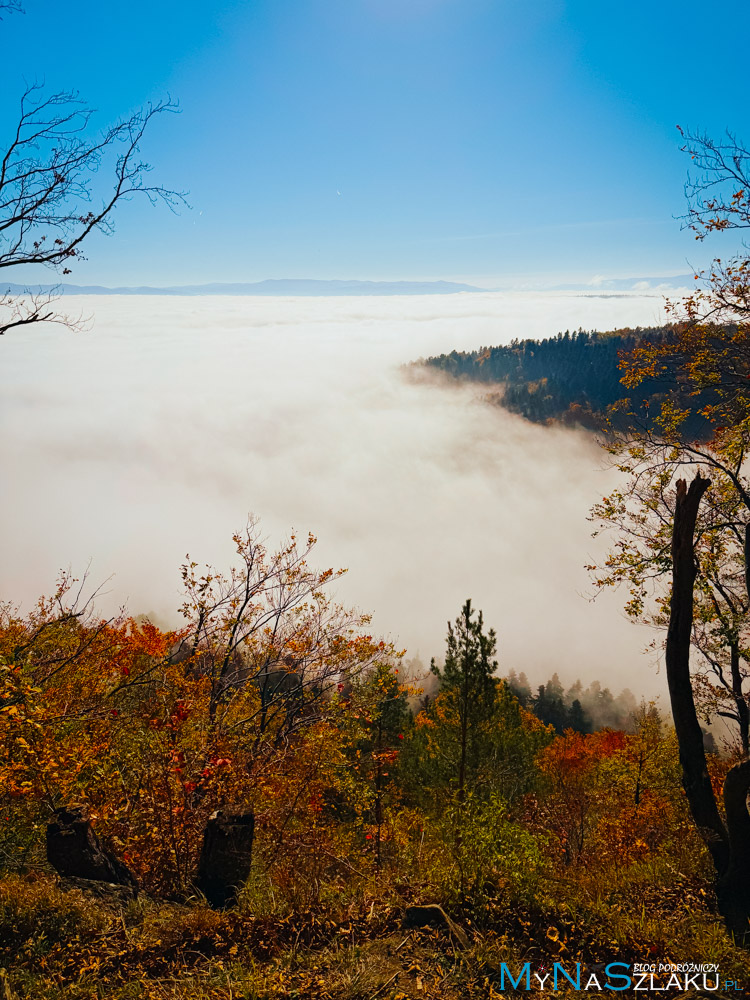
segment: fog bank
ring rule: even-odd
[[[179,566],[186,556],[226,566],[231,555],[231,533],[254,511],[272,545],[293,527],[319,536],[316,564],[350,567],[337,589],[342,600],[375,613],[374,627],[424,659],[443,651],[445,625],[468,595],[498,632],[500,664],[542,682],[556,669],[565,681],[599,679],[613,687],[652,692],[661,685],[642,650],[649,636],[623,619],[617,596],[590,603],[581,596],[591,589],[583,566],[595,553],[586,511],[613,483],[613,473],[601,471],[603,456],[587,434],[539,427],[481,402],[474,388],[409,382],[397,366],[420,356],[575,329],[651,325],[664,321],[660,296],[497,293],[403,298],[222,298],[128,297],[65,299],[70,310],[94,314],[91,330],[81,334],[58,328],[14,331],[0,342],[2,498],[0,502],[0,597],[26,603],[51,590],[59,567],[89,570],[95,583],[113,574],[103,603],[174,620],[179,600]]]

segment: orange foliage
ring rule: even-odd
[[[65,577],[53,598],[43,601],[26,617],[6,607],[0,619],[0,808],[15,821],[4,826],[6,854],[40,848],[44,825],[56,807],[74,802],[85,803],[98,829],[148,889],[169,895],[189,893],[205,822],[217,807],[256,811],[256,830],[277,865],[293,853],[296,866],[311,843],[323,844],[321,805],[346,770],[345,743],[339,721],[344,708],[335,695],[342,680],[388,658],[394,651],[361,630],[366,619],[332,605],[318,590],[332,574],[307,572],[292,543],[267,562],[259,584],[239,612],[230,585],[211,606],[207,596],[212,586],[195,585],[199,608],[183,630],[169,632],[131,618],[101,619]],[[257,545],[247,559],[259,566]]]
[[[534,822],[554,833],[566,862],[581,861],[594,855],[600,860],[604,855],[617,865],[637,861],[681,828],[683,808],[676,764],[674,740],[660,734],[658,723],[647,715],[642,718],[635,734],[607,730],[585,735],[570,730],[542,750],[538,758],[540,767],[548,782],[548,793],[535,811]]]

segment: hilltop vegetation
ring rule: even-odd
[[[564,691],[555,676],[533,696],[523,678],[495,660],[495,636],[468,601],[448,633],[443,667],[433,666],[436,689],[424,699],[398,650],[368,634],[367,618],[341,608],[324,595],[333,574],[308,567],[314,538],[266,551],[253,524],[236,538],[238,562],[227,574],[189,562],[183,567],[185,628],[170,632],[131,618],[102,619],[69,578],[28,616],[6,606],[0,621],[0,808],[0,953],[13,989],[31,998],[297,997],[322,998],[485,997],[502,989],[503,963],[514,970],[531,957],[536,970],[555,961],[601,969],[601,963],[690,958],[719,962],[724,978],[748,976],[750,963],[733,945],[716,911],[709,861],[686,806],[674,733],[655,710],[593,684]],[[87,812],[97,839],[139,881],[140,895],[56,874],[45,855],[45,825],[71,804]],[[204,832],[214,812],[255,814],[251,871],[229,908],[212,908],[196,886]],[[421,928],[403,924],[409,906],[439,902],[454,922]],[[732,757],[709,756],[712,780],[720,784]]]
[[[627,391],[621,383],[620,356],[646,344],[662,347],[675,343],[676,334],[674,326],[627,329],[604,332],[588,331],[566,332],[541,340],[513,340],[510,344],[462,352],[455,351],[426,359],[422,364],[457,379],[478,382],[499,390],[490,394],[492,401],[536,423],[560,423],[600,430],[609,418],[617,429],[626,429],[637,420],[650,427],[658,413],[665,390],[659,384],[644,383]],[[713,397],[705,389],[700,395],[683,400],[690,413],[683,432],[694,437],[710,436],[710,423],[699,413]],[[612,412],[610,408],[627,396],[628,407]]]

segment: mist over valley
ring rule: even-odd
[[[51,327],[6,339],[2,375],[3,435],[0,451],[6,486],[2,499],[2,595],[27,604],[52,589],[59,568],[88,573],[93,586],[106,581],[99,604],[175,624],[180,597],[178,568],[186,556],[224,568],[231,561],[231,535],[253,511],[272,546],[293,528],[317,534],[316,565],[349,567],[336,589],[341,600],[374,614],[372,629],[388,635],[425,663],[443,651],[446,622],[469,595],[498,633],[500,672],[524,671],[532,683],[542,683],[556,670],[568,684],[579,678],[652,694],[661,688],[651,657],[641,654],[650,636],[623,619],[620,596],[607,594],[589,603],[590,585],[583,565],[596,550],[586,512],[615,482],[592,435],[582,430],[536,426],[483,401],[481,387],[410,378],[400,367],[418,357],[571,330],[659,324],[664,319],[659,295],[584,296],[560,293],[476,293],[447,296],[315,298],[66,297],[66,308],[93,316],[89,329],[80,333]]]

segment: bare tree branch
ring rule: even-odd
[[[57,310],[55,306],[59,299],[59,285],[47,292],[35,292],[28,290],[20,295],[10,293],[0,294],[0,336],[11,329],[40,322],[62,324],[74,331],[80,331],[86,328],[87,322],[83,315],[75,317]]]
[[[171,98],[146,106],[92,138],[88,131],[93,111],[74,91],[45,95],[40,83],[28,86],[21,98],[16,127],[0,160],[0,269],[26,265],[43,265],[67,276],[74,262],[83,259],[82,244],[93,231],[113,232],[113,212],[119,202],[143,195],[153,204],[161,202],[173,211],[186,204],[184,194],[150,182],[151,165],[141,158],[140,147],[147,128],[158,115],[179,111]],[[67,322],[64,316],[49,309],[53,298],[41,299],[29,292],[21,301],[7,291],[0,301],[0,335],[9,329],[42,321]],[[97,175],[107,171],[109,178],[100,195],[95,193]]]
[[[0,20],[2,20],[5,13],[24,13],[24,9],[20,0],[3,0],[0,3]]]
[[[685,131],[677,126],[685,141],[681,151],[688,153],[699,172],[698,177],[689,177],[684,189],[689,211],[682,217],[683,227],[694,231],[697,239],[703,239],[709,232],[750,228],[750,150],[732,133],[727,131],[725,140],[717,141],[700,132]]]

